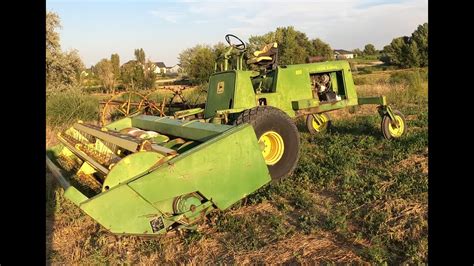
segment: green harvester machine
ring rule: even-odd
[[[367,97],[358,97],[354,85],[350,66],[347,61],[333,61],[291,65],[277,65],[278,43],[270,43],[248,57],[245,43],[235,36],[228,33],[225,38],[230,47],[215,64],[215,73],[210,76],[205,107],[178,111],[169,116],[160,117],[137,113],[102,126],[87,124],[80,121],[57,136],[61,144],[48,150],[46,161],[48,168],[65,190],[65,197],[111,232],[116,234],[145,235],[163,234],[171,230],[192,228],[214,209],[224,210],[268,183],[289,176],[296,167],[299,157],[299,135],[294,119],[304,116],[309,132],[315,134],[325,131],[331,122],[327,112],[357,105],[370,104],[378,105],[383,136],[387,139],[397,139],[406,132],[406,123],[402,113],[388,107],[385,96]]]

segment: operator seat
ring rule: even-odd
[[[253,53],[254,57],[247,60],[247,64],[255,64],[261,66],[265,66],[267,69],[270,65],[272,69],[276,66],[276,65],[278,53],[278,43],[274,42],[264,46],[261,50],[258,50]]]

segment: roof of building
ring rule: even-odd
[[[336,49],[338,50],[334,50],[335,53],[342,54],[353,54],[353,52],[341,49]]]
[[[162,68],[166,68],[165,64],[163,63],[165,62],[156,62],[154,63],[157,67]]]

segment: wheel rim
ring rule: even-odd
[[[397,121],[399,126],[398,127],[392,126],[392,123],[389,123],[388,127],[390,135],[394,137],[399,137],[403,134],[405,125],[401,117],[396,115],[395,114],[395,118]]]
[[[282,157],[284,152],[284,145],[283,138],[277,132],[273,131],[266,131],[259,139],[259,143],[262,149],[262,154],[264,158],[267,165],[273,165],[277,163]]]
[[[312,126],[315,131],[320,132],[324,127],[327,123],[328,120],[326,116],[324,115],[319,115],[320,119],[324,122],[320,124],[318,124],[318,123],[314,117],[313,116],[312,122]]]

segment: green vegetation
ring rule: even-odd
[[[56,93],[48,96],[46,102],[47,125],[53,127],[66,127],[81,119],[85,121],[97,121],[98,117],[99,105],[98,99],[93,96],[82,93],[76,90],[71,90],[69,91]]]
[[[116,77],[114,71],[114,66],[113,66],[111,61],[107,59],[103,59],[97,63],[94,68],[94,72],[97,76],[108,93],[115,93],[115,89]]]
[[[287,27],[279,27],[274,31],[258,36],[250,36],[248,44],[248,56],[250,57],[253,52],[260,49],[265,45],[272,42],[277,42],[279,46],[279,53],[278,60],[279,64],[296,64],[305,63],[309,57],[320,56],[329,59],[333,58],[332,48],[328,44],[317,38],[310,40],[303,32],[296,30],[291,26]],[[219,57],[227,50],[226,44],[219,43],[213,46],[207,45],[197,45],[191,48],[186,49],[180,53],[179,58],[180,63],[185,73],[192,79],[195,84],[201,84],[207,82],[209,75],[214,72],[214,64]]]
[[[217,45],[212,48],[212,47],[208,45],[197,45],[191,48],[189,48],[181,52],[179,56],[179,60],[182,68],[189,76],[193,81],[194,83],[201,84],[207,81],[209,77],[214,71],[214,64],[218,56],[218,55],[222,53],[222,45]]]
[[[65,52],[61,50],[59,33],[56,32],[56,29],[61,27],[59,16],[55,13],[51,12],[47,12],[46,17],[46,89],[48,93],[55,91],[55,92],[60,91],[68,90],[77,86],[80,78],[80,73],[84,67],[84,66],[76,50]]]
[[[376,54],[377,52],[374,45],[372,44],[369,44],[365,45],[363,52],[364,55],[368,56],[372,56]]]
[[[333,57],[332,48],[325,42],[318,38],[310,40],[305,33],[297,30],[292,25],[287,27],[279,27],[274,31],[258,36],[251,36],[249,39],[249,54],[254,52],[255,50],[259,50],[266,44],[274,42],[278,43],[279,50],[278,63],[282,65],[297,64],[305,63],[308,57],[317,56],[321,56],[327,59],[331,59]]]
[[[393,64],[403,68],[418,67],[424,67],[428,66],[428,23],[424,23],[423,25],[419,25],[417,29],[412,34],[410,37],[406,36],[402,37],[394,38],[391,43],[383,48],[381,60],[389,64]]]

